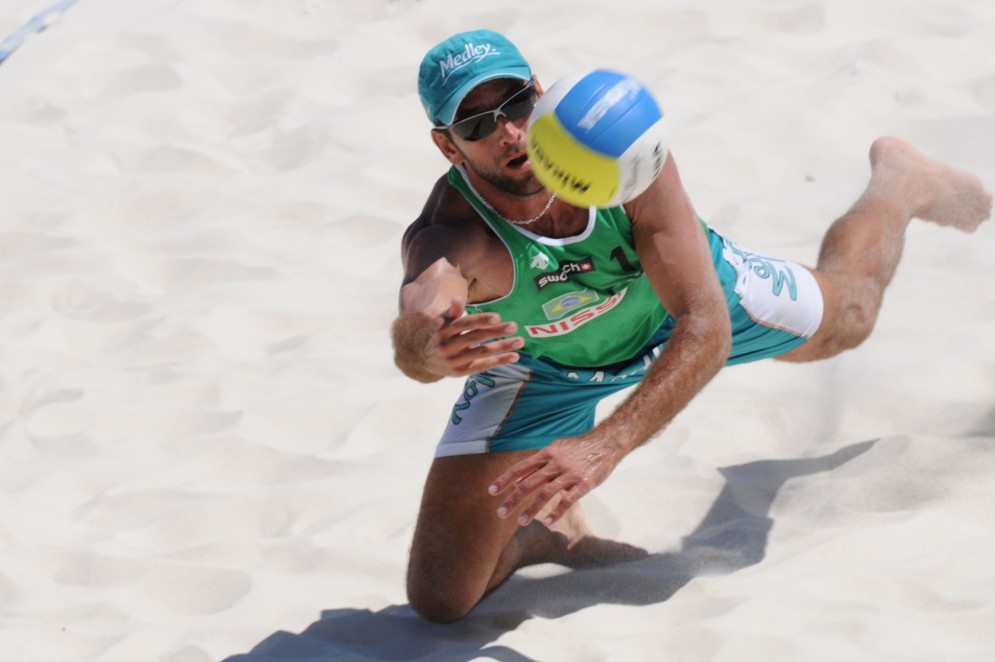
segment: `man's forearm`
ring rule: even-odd
[[[727,322],[716,322],[707,318],[697,319],[689,316],[680,320],[661,354],[650,367],[647,374],[629,397],[588,434],[609,441],[624,455],[642,444],[659,432],[690,402],[724,365],[731,349],[731,340]]]
[[[507,517],[521,507],[526,499],[534,499],[519,515],[519,525],[527,525],[559,494],[560,500],[543,522],[548,526],[556,522],[574,503],[603,482],[626,455],[664,428],[724,365],[731,347],[728,313],[723,309],[699,316],[688,315],[681,318],[662,352],[634,392],[609,416],[584,435],[559,439],[545,448],[523,459],[496,478],[489,488],[491,494],[498,495],[515,485],[514,491],[498,506],[498,517]]]
[[[425,367],[425,356],[424,351],[430,340],[431,336],[437,329],[437,322],[423,313],[401,313],[392,325],[392,339],[394,350],[394,361],[397,366],[406,376],[423,383],[430,383],[440,380],[442,376],[428,371]]]

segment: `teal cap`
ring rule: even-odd
[[[532,75],[531,69],[516,47],[501,34],[488,30],[477,30],[457,34],[435,46],[426,54],[420,66],[418,84],[420,98],[429,119],[438,126],[451,124],[460,104],[470,91],[486,81],[499,78],[530,79]]]

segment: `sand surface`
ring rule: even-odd
[[[387,331],[396,311],[400,237],[446,164],[431,143],[415,89],[416,68],[425,50],[455,31],[489,26],[513,38],[546,84],[579,70],[603,65],[632,73],[653,88],[670,118],[673,152],[700,215],[750,248],[811,264],[824,229],[861,191],[868,175],[867,148],[876,135],[897,134],[995,184],[995,4],[976,0],[709,0],[552,1],[378,0],[81,0],[0,64],[0,654],[7,661],[165,662],[333,660],[570,660],[992,660],[995,651],[995,223],[971,235],[916,222],[874,338],[857,351],[819,365],[756,364],[725,370],[664,433],[629,459],[586,502],[595,528],[651,550],[645,562],[581,573],[544,565],[520,573],[458,625],[424,624],[408,608],[402,580],[422,483],[459,382],[416,385],[393,367]],[[0,2],[0,40],[51,4],[50,0]]]

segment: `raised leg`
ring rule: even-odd
[[[867,189],[850,210],[830,227],[823,241],[817,266],[813,272],[823,292],[825,307],[822,324],[817,332],[804,346],[780,358],[791,361],[804,361],[825,358],[859,345],[871,333],[881,306],[885,289],[893,277],[902,253],[907,225],[914,217],[972,233],[992,213],[992,194],[986,190],[978,178],[927,157],[900,139],[887,137],[876,140],[870,151],[872,174]]]

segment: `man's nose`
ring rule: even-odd
[[[509,120],[506,116],[500,115],[497,119],[498,125],[497,130],[500,134],[504,142],[515,143],[522,142],[527,131],[528,119],[527,117],[520,120],[514,121]]]

